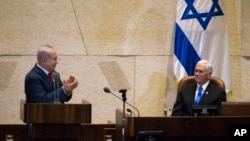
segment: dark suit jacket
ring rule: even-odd
[[[50,80],[47,74],[45,74],[45,72],[35,65],[26,76],[25,79],[25,86],[26,102],[31,103],[53,103],[54,101],[54,85],[53,81]],[[59,77],[59,101],[62,103],[71,99],[72,95],[69,96],[65,94],[64,90],[62,89],[62,85],[63,85],[61,80]]]
[[[183,87],[181,91],[178,95],[175,103],[173,109],[172,115],[175,116],[192,116],[192,106],[194,103],[195,96],[195,92],[197,87],[197,83],[191,83],[184,86]],[[226,101],[226,91],[217,86],[211,83],[209,83],[206,89],[203,94],[201,99],[199,105],[218,105],[218,107],[219,107],[222,101]]]

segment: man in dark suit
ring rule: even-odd
[[[51,103],[55,102],[54,95],[55,91],[55,89],[58,94],[59,96],[59,101],[57,102],[63,103],[70,100],[72,97],[73,90],[77,87],[78,83],[78,80],[73,76],[69,76],[68,80],[62,82],[58,74],[55,70],[57,63],[58,65],[58,59],[57,61],[58,56],[57,52],[55,48],[49,45],[45,45],[45,46],[40,47],[37,53],[37,62],[33,68],[28,73],[25,78],[25,86],[26,102],[31,103]],[[54,75],[54,79],[50,77],[52,73],[56,74],[56,78]],[[57,86],[58,84],[58,88],[54,89],[54,86]],[[54,85],[55,83],[56,81],[56,85]]]
[[[209,80],[212,75],[212,65],[206,60],[200,60],[196,65],[194,74],[195,80],[196,82],[188,84],[182,87],[182,89],[178,95],[175,103],[173,109],[172,116],[192,116],[192,105],[215,105],[220,106],[221,102],[226,101],[226,91],[221,88],[211,83],[210,82]],[[200,89],[200,95],[199,92],[199,87]]]

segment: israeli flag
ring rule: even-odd
[[[221,79],[224,81],[226,88],[226,93],[231,92],[231,79],[229,46],[228,35],[225,17],[223,10],[223,0],[178,0],[177,5],[177,11],[175,27],[174,48],[174,56],[173,61],[174,73],[177,80],[179,80],[185,76],[189,76],[194,74],[194,69],[196,64],[199,60],[204,59],[208,60],[213,66],[213,73],[212,75]]]

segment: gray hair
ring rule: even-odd
[[[43,60],[43,58],[51,58],[50,50],[53,49],[54,49],[54,47],[50,45],[44,45],[40,47],[37,52],[37,58],[38,62]]]
[[[197,64],[204,64],[206,66],[206,70],[207,70],[212,73],[213,67],[211,63],[207,60],[200,60],[200,62],[199,60]]]

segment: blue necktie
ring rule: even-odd
[[[198,105],[200,100],[202,96],[202,93],[203,89],[201,85],[198,90],[198,93],[196,97],[195,102],[195,103],[193,104]]]

